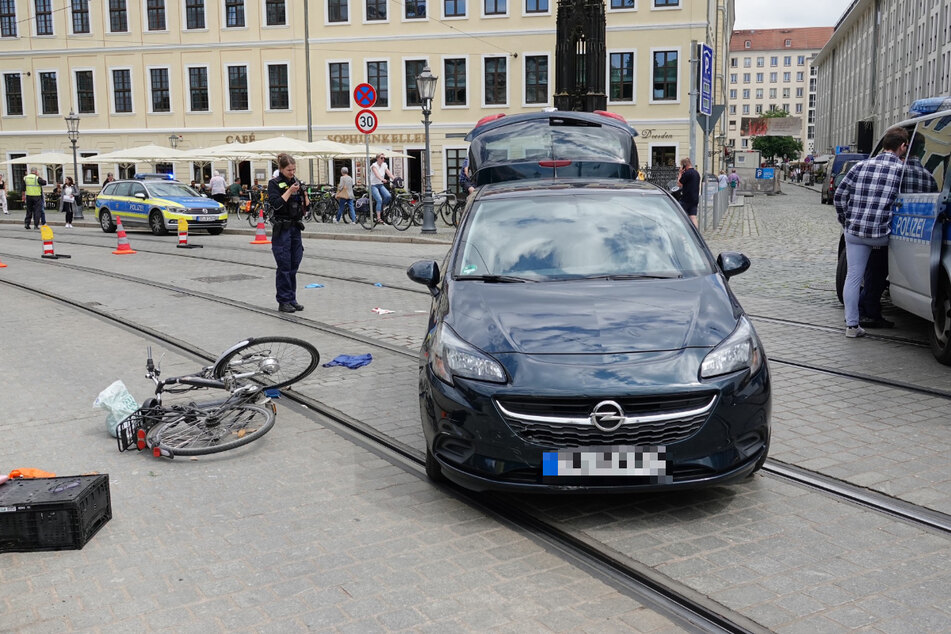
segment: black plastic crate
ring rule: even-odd
[[[10,480],[0,486],[0,552],[18,552],[81,549],[112,516],[108,474],[96,475]]]

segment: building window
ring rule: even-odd
[[[745,138],[744,137],[741,141],[741,147],[745,148],[749,147],[749,139]]]
[[[507,0],[483,0],[484,4],[484,11],[485,15],[505,15],[507,10]]]
[[[186,18],[186,28],[190,30],[201,29],[205,29],[205,5],[204,0],[185,0]]]
[[[801,56],[797,56],[797,65],[801,66],[805,65],[805,56],[803,55],[799,55]]]
[[[791,47],[792,43],[791,44],[791,39],[786,39],[784,43],[785,47]]]
[[[0,36],[5,37],[17,37],[17,26],[15,6],[15,0],[0,0]]]
[[[113,82],[114,110],[117,113],[132,113],[132,105],[131,73],[129,69],[117,69],[112,71]]]
[[[195,112],[207,112],[210,110],[208,81],[208,70],[204,67],[189,67],[188,70],[190,105],[190,111]]]
[[[89,9],[89,0],[71,0],[72,30],[74,34],[86,34],[90,33]]]
[[[783,75],[783,82],[787,82],[791,81],[791,73],[789,72],[784,72]]]
[[[783,98],[789,98],[791,93],[790,89],[788,88],[783,88]]]
[[[749,104],[743,104],[742,107],[742,114],[746,115],[750,113],[750,108]]]
[[[547,104],[549,100],[548,87],[549,76],[548,60],[548,56],[525,56],[525,100],[526,104]]]
[[[225,0],[225,24],[227,28],[241,28],[245,27],[245,13],[244,0]]]
[[[751,77],[750,73],[744,73],[743,76],[743,83],[746,84],[750,83],[750,77]]]
[[[387,19],[387,0],[366,0],[366,19],[369,21],[381,21]]]
[[[629,52],[610,53],[609,84],[609,98],[614,102],[623,101],[632,102],[634,98],[633,83],[633,68],[634,52]]]
[[[149,71],[150,75],[151,97],[152,113],[171,112],[170,105],[169,74],[168,68],[154,68]]]
[[[798,87],[797,89],[796,87],[796,97],[801,99],[804,95],[804,90],[802,87]]]
[[[348,0],[328,0],[328,21],[332,23],[337,22],[346,22],[349,20],[348,9]]]
[[[89,70],[75,71],[76,92],[77,100],[77,111],[81,114],[91,114],[95,113],[95,91],[93,77],[93,71]]]
[[[467,149],[446,149],[446,155],[447,177],[447,188],[453,191],[458,195],[465,197],[465,193],[461,191],[461,188],[458,182],[458,176],[461,170],[463,163],[467,157]]]
[[[676,100],[678,88],[677,83],[678,61],[678,51],[655,51],[653,55],[653,100],[657,101],[664,100]]]
[[[763,89],[759,88],[760,89],[756,89],[756,99],[763,99],[764,95],[764,93]]]
[[[778,77],[778,73],[774,72],[770,72],[770,81],[771,83],[775,83],[777,81]]]
[[[444,13],[445,17],[464,17],[466,14],[466,0],[444,0]]]
[[[285,64],[273,64],[268,66],[269,104],[269,109],[274,110],[289,110],[289,93],[288,66]]]
[[[734,100],[737,99],[737,90],[732,88],[729,92],[730,98]]]
[[[166,23],[165,0],[147,0],[148,28],[149,31],[166,31]]]
[[[791,60],[792,60],[791,56],[785,56],[784,59],[784,66],[787,67],[791,66]]]
[[[330,86],[330,108],[350,108],[350,89],[349,64],[345,62],[329,64]]]
[[[795,107],[795,113],[797,114],[801,114],[803,108],[801,103],[797,103]]]
[[[376,89],[377,95],[375,106],[384,108],[389,107],[388,98],[388,62],[384,61],[369,61],[367,64],[367,82]]]
[[[797,72],[796,75],[796,81],[800,82],[804,81],[804,73],[802,72]]]
[[[228,73],[229,111],[245,111],[249,110],[248,82],[248,72],[246,66],[228,66]]]
[[[6,111],[5,114],[9,116],[19,116],[24,114],[23,107],[21,76],[19,73],[6,73],[4,76],[4,87]]]
[[[404,90],[407,107],[414,106],[421,106],[422,103],[420,99],[416,83],[416,78],[423,70],[426,64],[426,60],[406,60],[405,65],[405,85]]]
[[[525,11],[527,13],[549,13],[549,0],[526,0]],[[633,0],[624,0],[632,5],[633,5]],[[614,6],[614,0],[612,0],[612,8],[619,8]]]
[[[59,113],[58,102],[57,77],[55,72],[41,72],[39,75],[41,95],[41,114],[50,115]]]
[[[407,0],[404,5],[405,9],[405,18],[407,19],[426,18],[426,0]]]
[[[764,74],[760,72],[761,73],[756,73],[756,81],[757,83],[761,83],[763,82]]]
[[[110,33],[122,33],[128,31],[128,21],[126,0],[109,0],[109,9]]]
[[[466,60],[463,58],[447,59],[444,62],[445,75],[446,79],[444,85],[444,103],[447,105],[466,105]]]
[[[36,34],[39,36],[50,35],[54,35],[53,28],[51,0],[35,0]]]
[[[749,99],[751,95],[750,89],[743,89],[743,99]]]
[[[484,58],[484,99],[486,105],[503,105],[507,103],[507,58],[503,57]]]
[[[284,26],[287,24],[286,15],[286,0],[266,0],[266,26]]]
[[[757,57],[756,60],[756,66],[759,67],[764,67],[765,63],[765,58],[763,57]]]
[[[755,107],[755,113],[758,114],[762,114],[763,110],[763,105],[761,104],[757,104]]]
[[[654,0],[654,7],[678,7],[680,4],[679,0]]]
[[[774,67],[778,66],[778,57],[776,56],[771,56],[770,61],[770,67]]]
[[[752,64],[752,58],[750,57],[744,57],[744,65],[743,63],[744,68],[750,68]]]
[[[738,75],[735,73],[731,73],[730,76],[730,83],[732,84],[736,84],[737,82]]]
[[[99,166],[95,163],[85,163],[87,164],[82,164],[83,184],[94,185],[99,183]],[[80,158],[84,158],[96,156],[97,152],[80,152]]]
[[[751,47],[751,42],[750,40],[746,40],[744,43],[744,47],[747,49],[750,49]]]
[[[730,67],[733,68],[737,68],[738,66],[738,58],[734,57],[730,59]]]
[[[729,107],[729,114],[731,115],[735,115],[736,113],[736,105],[731,104]]]

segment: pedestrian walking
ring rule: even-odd
[[[0,173],[0,207],[4,215],[9,215],[8,203],[7,198],[7,189],[4,174]]]
[[[686,157],[681,160],[681,167],[678,180],[678,185],[683,193],[681,200],[681,204],[684,210],[691,219],[695,226],[699,226],[697,217],[700,192],[700,176],[689,158]]]
[[[729,180],[724,170],[721,169],[718,176],[718,191],[726,189],[728,186],[728,182]]]
[[[880,317],[880,300],[885,284],[878,284],[864,292],[860,289],[873,248],[885,249],[888,245],[893,205],[898,196],[902,177],[903,159],[908,150],[909,133],[903,128],[897,127],[887,130],[882,140],[882,151],[875,157],[859,163],[848,172],[835,191],[834,202],[839,223],[843,226],[848,267],[843,293],[847,338],[864,337],[865,331],[860,322],[860,303],[873,313],[877,309]]]
[[[381,153],[376,156],[375,162],[372,164],[370,172],[370,182],[372,195],[376,205],[375,211],[378,224],[383,222],[381,215],[382,207],[390,202],[392,196],[384,184],[384,179],[388,178],[392,181],[394,178],[387,165],[384,154]]]
[[[349,216],[352,222],[356,222],[354,203],[354,194],[353,190],[354,182],[347,167],[341,167],[341,175],[335,196],[338,201],[338,210],[334,222],[340,222],[346,206],[349,206]]]
[[[736,173],[735,167],[731,172],[728,178],[728,184],[731,189],[731,195],[730,200],[731,204],[736,202],[736,196],[740,181],[740,177]]]
[[[26,213],[24,224],[26,229],[31,229],[31,221],[34,229],[38,229],[41,224],[45,223],[45,216],[43,192],[42,187],[47,185],[47,181],[39,177],[37,168],[33,167],[30,171],[24,178],[24,190]]]
[[[73,181],[72,177],[66,176],[61,195],[63,210],[65,213],[65,228],[73,228],[72,224],[75,208],[75,197],[79,193]]]
[[[111,182],[115,181],[115,179],[113,175],[113,173],[107,173],[107,176],[103,182],[103,186]]]
[[[303,256],[303,249],[301,231],[304,227],[302,220],[305,207],[310,204],[307,195],[296,175],[296,159],[285,153],[277,155],[278,174],[268,182],[267,194],[273,214],[272,251],[276,264],[276,298],[279,311],[284,312],[302,311],[304,307],[296,301],[296,275]]]
[[[461,190],[465,193],[467,197],[474,192],[475,188],[471,178],[471,174],[468,156],[463,162],[459,174],[458,179]]]
[[[211,198],[223,205],[227,202],[226,189],[226,182],[223,176],[221,176],[220,172],[216,171],[210,180],[209,183],[211,190]]]

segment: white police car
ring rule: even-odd
[[[948,175],[951,158],[951,98],[917,100],[909,111],[914,117],[895,125],[908,129],[910,143],[904,166],[905,174],[911,176],[914,171],[918,177],[904,178],[893,211],[888,252],[889,290],[891,300],[894,305],[931,322],[930,342],[933,354],[939,362],[951,366],[951,179]],[[844,238],[840,238],[836,285],[840,300],[847,269]],[[882,151],[880,143],[872,156]]]
[[[96,213],[100,226],[104,232],[109,233],[116,231],[116,216],[121,217],[123,226],[148,226],[155,235],[165,235],[171,230],[175,230],[180,219],[186,219],[190,229],[204,229],[214,236],[222,233],[227,224],[228,216],[223,205],[200,194],[186,184],[173,180],[162,174],[152,175],[137,174],[135,179],[114,181],[105,185],[96,199]]]

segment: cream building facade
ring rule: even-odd
[[[553,106],[556,2],[552,0],[446,0],[428,5],[424,0],[184,0],[0,0],[0,159],[48,151],[71,151],[63,118],[73,109],[80,118],[79,153],[86,156],[152,143],[190,149],[285,135],[305,139],[310,118],[313,138],[362,143],[365,135],[356,132],[353,88],[362,81],[372,83],[380,96],[374,108],[380,124],[368,141],[411,156],[389,161],[414,190],[421,188],[420,160],[425,142],[414,78],[427,63],[439,78],[431,119],[434,191],[453,185],[467,147],[464,137],[480,118],[490,114],[534,111]],[[691,42],[708,42],[717,54],[714,103],[725,103],[724,59],[733,21],[733,0],[606,0],[606,88],[609,109],[622,115],[639,130],[638,148],[642,164],[670,163],[702,148],[703,134],[690,120]],[[346,164],[362,179],[362,159],[318,161],[313,174],[302,173],[313,182],[328,182]],[[233,177],[266,178],[272,169],[267,162],[233,164],[224,160],[209,167]],[[81,185],[95,190],[108,171],[120,176],[119,164],[91,164],[82,169]],[[182,181],[196,176],[200,166],[175,164],[175,174]],[[154,166],[138,165],[123,172],[152,171]]]
[[[818,151],[831,152],[836,146],[848,146],[853,150],[868,151],[889,126],[909,117],[909,108],[916,99],[951,95],[951,0],[855,0],[838,21],[832,38],[816,57],[817,83],[816,143]]]
[[[773,109],[785,110],[789,116],[800,118],[802,122],[800,134],[795,138],[802,142],[804,154],[812,154],[814,133],[812,107],[814,100],[814,85],[811,91],[811,59],[822,48],[832,35],[832,27],[742,30],[733,32],[730,45],[728,99],[728,144],[738,150],[751,150],[753,139],[743,125],[743,118],[756,118]]]

